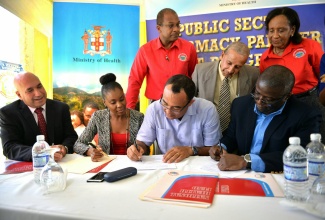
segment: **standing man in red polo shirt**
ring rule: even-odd
[[[172,75],[179,74],[183,74],[191,77],[192,74],[197,63],[197,54],[193,44],[183,39],[179,38],[180,32],[180,21],[178,15],[173,9],[165,8],[158,13],[156,22],[157,26],[156,27],[159,33],[159,37],[150,41],[141,47],[138,52],[132,65],[128,82],[128,87],[126,95],[127,105],[128,108],[134,109],[139,96],[139,92],[145,76],[147,80],[147,85],[145,93],[145,96],[152,101],[160,99],[166,82]]]

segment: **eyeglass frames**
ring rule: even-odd
[[[167,109],[176,114],[177,114],[183,111],[188,105],[191,101],[190,99],[184,107],[174,107],[176,106],[169,107],[164,103],[162,102],[164,102],[162,98],[161,98],[159,102],[164,109]]]

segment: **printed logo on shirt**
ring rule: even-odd
[[[178,59],[181,61],[186,61],[187,59],[187,55],[183,53],[182,53],[178,55]]]
[[[302,58],[306,53],[306,51],[305,50],[300,48],[301,49],[297,49],[297,50],[293,52],[293,56],[296,58]]]

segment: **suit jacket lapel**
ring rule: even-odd
[[[282,123],[286,123],[284,122],[287,117],[287,116],[284,112],[285,109],[284,108],[282,114],[274,116],[274,117],[267,128],[264,134],[264,137],[262,147],[260,152],[263,152],[269,140],[272,136],[273,134],[278,128]]]
[[[56,144],[60,144],[58,143],[54,143],[54,137],[55,119],[55,112],[54,108],[53,103],[48,100],[46,102],[46,122],[47,126],[48,142],[49,145],[52,145],[52,143]]]
[[[267,128],[264,135],[264,138],[261,150],[260,152],[263,152],[269,140],[281,124],[284,123],[288,116],[288,110],[290,107],[291,103],[291,99],[288,99],[283,109],[281,114],[279,115],[274,116],[274,117]]]
[[[35,118],[27,105],[22,101],[20,103],[20,109],[19,109],[21,114],[24,118],[26,120],[26,124],[30,125],[30,126],[32,133],[36,134],[40,134],[39,128],[36,122]],[[35,139],[36,141],[36,137],[35,135]]]
[[[215,93],[216,81],[219,73],[218,72],[219,62],[211,62],[211,68],[212,70],[210,71],[214,74],[204,74],[204,80],[203,78],[204,83],[204,87],[206,87],[206,99],[209,100],[214,100]],[[206,72],[211,72],[207,70],[206,70]]]
[[[245,117],[249,120],[247,120],[247,124],[246,135],[243,137],[246,137],[245,144],[245,146],[244,144],[246,151],[244,152],[250,152],[252,142],[256,125],[257,115],[254,111],[253,108],[254,110],[255,103],[253,99],[252,98],[251,104],[247,107],[251,110],[248,110],[248,115],[244,116]]]
[[[248,82],[249,78],[247,74],[248,74],[245,68],[245,66],[243,66],[240,71],[238,77],[238,94],[236,95],[242,96],[242,94],[246,94],[249,87]]]

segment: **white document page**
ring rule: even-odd
[[[86,157],[81,155],[75,154],[68,154],[59,162],[60,166],[64,169],[67,169],[68,173],[84,174],[85,173],[95,168],[100,166],[105,163],[115,159],[117,157],[115,156],[109,155],[111,156],[106,155],[101,158],[99,162],[93,162],[90,157]]]
[[[217,173],[219,174],[219,177],[229,177],[231,178],[239,176],[245,173],[247,170],[229,171],[222,171],[218,168],[217,164],[220,163],[211,159],[200,167],[202,170],[210,172]]]
[[[175,169],[177,168],[176,163],[165,163],[162,161],[163,157],[163,155],[152,155],[150,156],[142,156],[142,162],[140,161],[134,161],[130,160],[127,156],[120,156],[106,166],[102,171],[112,171],[125,168],[126,167],[135,167],[138,171],[143,170],[152,170],[171,169]]]

